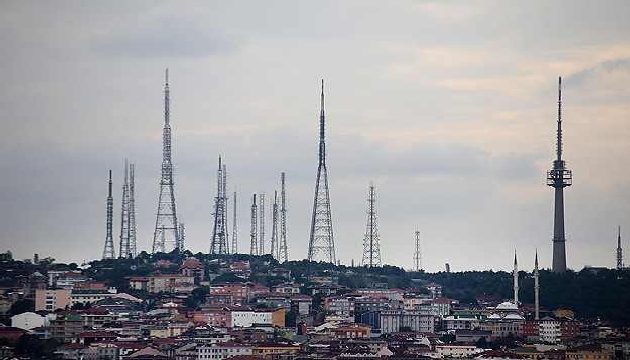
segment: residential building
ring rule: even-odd
[[[46,289],[37,289],[35,293],[35,311],[47,311],[52,312],[58,309],[65,309],[71,306],[71,290],[67,289],[60,289],[56,290]]]
[[[391,333],[403,331],[425,332],[430,333],[434,333],[434,316],[430,313],[419,311],[397,310],[387,310],[381,312],[380,316],[381,328],[381,333]]]

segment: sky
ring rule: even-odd
[[[452,270],[510,270],[515,248],[523,271],[532,268],[536,248],[543,268],[551,266],[553,189],[546,186],[545,174],[554,158],[558,76],[563,76],[564,157],[574,176],[573,186],[565,189],[567,267],[614,266],[618,224],[625,244],[630,244],[630,145],[630,1],[459,1],[234,1],[114,1],[0,2],[1,122],[0,251],[11,250],[16,258],[51,256],[57,260],[81,262],[101,257],[104,243],[108,169],[114,172],[114,243],[118,246],[120,203],[124,157],[136,163],[138,249],[150,251],[155,223],[160,172],[164,69],[169,67],[176,198],[179,218],[186,223],[186,242],[192,252],[208,252],[212,231],[217,159],[221,154],[228,168],[228,192],[237,191],[239,250],[248,253],[250,196],[263,191],[268,199],[279,186],[280,171],[287,172],[289,258],[306,258],[317,164],[320,79],[326,79],[327,161],[337,259],[347,264],[361,260],[369,183],[374,183],[383,262],[411,269],[413,263],[414,231],[421,232],[422,264],[427,271],[442,271],[448,262]],[[268,234],[272,215],[267,208]]]

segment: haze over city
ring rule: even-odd
[[[34,3],[15,1],[0,4],[3,83],[0,94],[4,118],[0,141],[2,167],[0,233],[3,247],[19,258],[30,258],[35,252],[67,262],[100,259],[103,250],[108,170],[114,174],[114,234],[117,238],[124,157],[136,163],[136,200],[139,250],[151,251],[159,185],[162,145],[164,68],[170,68],[171,116],[178,216],[186,222],[187,249],[208,253],[212,231],[217,159],[221,154],[228,168],[228,193],[238,191],[239,252],[248,253],[250,194],[279,190],[279,172],[287,172],[289,259],[306,258],[317,167],[320,79],[326,80],[327,160],[337,259],[346,264],[360,260],[365,229],[368,184],[375,184],[383,263],[412,268],[415,230],[421,231],[423,267],[430,272],[440,271],[448,261],[453,271],[476,269],[510,269],[517,248],[521,270],[533,268],[534,250],[538,249],[541,267],[550,268],[554,192],[545,183],[554,156],[557,76],[563,76],[564,157],[574,174],[574,185],[564,191],[568,268],[579,269],[586,265],[614,266],[618,224],[626,245],[630,226],[630,172],[624,165],[630,161],[630,89],[629,3],[572,1],[514,3],[486,1],[472,3],[408,1],[386,4],[368,1],[266,2],[106,2]]]

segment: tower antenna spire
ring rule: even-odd
[[[556,160],[553,161],[553,169],[547,172],[547,185],[555,188],[554,219],[553,253],[552,272],[562,273],[566,271],[566,256],[565,241],[566,243],[564,224],[564,201],[563,188],[572,185],[572,172],[566,168],[565,162],[562,157],[562,80],[560,76],[558,79],[558,110],[557,129]]]
[[[160,192],[159,193],[157,214],[153,240],[152,253],[171,251],[176,248],[179,248],[179,230],[176,207],[174,186],[172,156],[171,149],[172,145],[170,119],[170,94],[168,70],[166,68],[165,73],[164,98],[164,115],[163,138],[163,159],[161,167]],[[168,247],[166,243],[168,240]]]
[[[534,283],[535,299],[535,320],[539,320],[539,272],[538,255],[537,250],[536,248],[535,258],[534,277],[535,285]]]
[[[618,227],[618,233],[617,256],[617,270],[622,270],[623,268],[623,256],[621,244],[621,240],[620,225]]]
[[[324,96],[324,81],[322,78],[320,122],[319,147],[319,160],[315,190],[311,227],[308,251],[308,261],[315,261],[319,254],[322,259],[331,263],[336,264],[330,201],[326,164],[325,161],[326,156],[325,147],[325,119]]]
[[[286,213],[287,215],[286,201],[285,176],[285,172],[281,172],[281,194],[280,217],[280,234],[279,257],[279,262],[288,262],[287,232],[287,220]]]
[[[222,163],[222,159],[220,154],[218,158],[217,181],[217,196],[215,197],[214,224],[210,248],[210,254],[221,255],[229,253],[228,245],[226,217],[226,196],[224,193],[226,188],[225,186],[226,178],[225,173],[226,167]]]
[[[102,259],[115,259],[115,252],[114,248],[112,231],[113,215],[113,208],[112,185],[112,171],[109,169],[108,194],[106,205],[106,236],[103,254]]]

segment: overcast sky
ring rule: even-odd
[[[328,171],[337,256],[344,264],[361,258],[369,182],[375,183],[383,262],[412,268],[415,230],[421,230],[423,266],[429,271],[440,271],[448,261],[454,271],[473,269],[510,269],[516,247],[521,269],[531,269],[536,247],[543,267],[551,267],[553,192],[544,181],[554,155],[557,76],[564,76],[565,159],[574,174],[574,185],[565,191],[568,266],[579,270],[585,265],[614,266],[617,225],[621,225],[625,244],[630,244],[630,160],[630,2],[626,1],[461,1],[286,1],[54,1],[1,1],[0,6],[1,77],[0,186],[0,250],[12,250],[17,258],[31,257],[34,252],[66,262],[101,258],[104,241],[108,169],[114,170],[114,239],[117,252],[123,158],[136,162],[138,249],[150,251],[159,189],[164,69],[170,68],[176,195],[179,216],[187,225],[187,244],[193,252],[209,250],[218,154],[222,154],[228,169],[228,191],[238,190],[240,252],[249,251],[249,198],[254,191],[271,195],[279,186],[279,172],[287,171],[289,257],[296,260],[306,257],[317,163],[320,78],[326,79]]]

